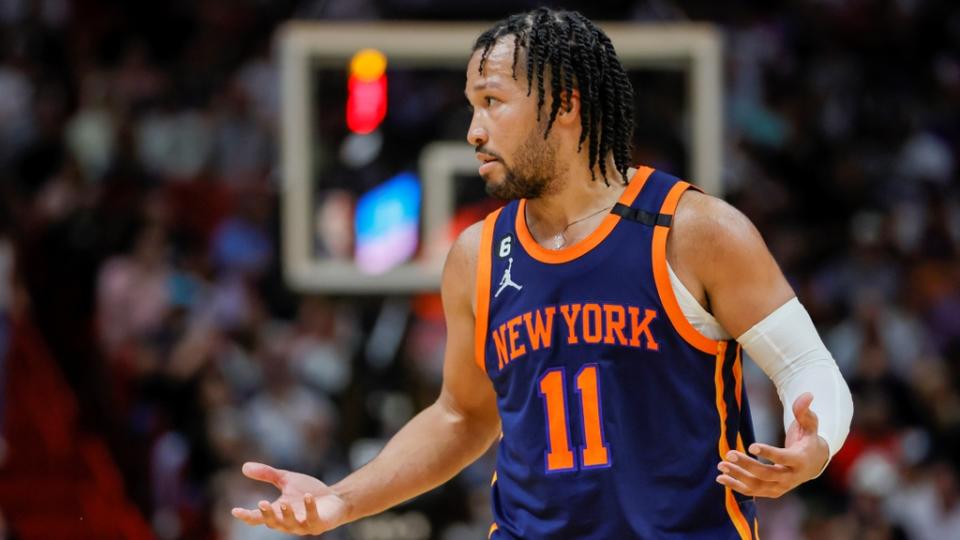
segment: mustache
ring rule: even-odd
[[[498,160],[503,161],[502,157],[498,154],[494,152],[490,151],[484,147],[480,146],[476,146],[476,152],[486,154],[491,156],[497,159]]]

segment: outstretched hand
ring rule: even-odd
[[[263,524],[270,528],[297,535],[315,535],[335,528],[346,522],[349,506],[331,489],[316,478],[303,474],[274,468],[264,464],[249,462],[243,465],[242,472],[247,477],[272,484],[281,491],[280,496],[271,503],[265,500],[260,501],[257,509],[233,508],[231,514],[251,526]]]
[[[784,449],[760,443],[751,444],[748,451],[773,463],[767,464],[736,450],[729,451],[718,467],[721,472],[716,481],[741,493],[750,496],[777,498],[804,482],[816,477],[821,471],[829,458],[829,449],[825,440],[818,435],[818,418],[810,408],[814,396],[808,392],[798,397],[793,404],[795,420],[788,429]]]

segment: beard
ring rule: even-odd
[[[542,135],[540,129],[534,128],[516,152],[516,158],[513,165],[509,165],[501,158],[500,163],[504,170],[504,178],[499,182],[486,180],[485,188],[488,195],[504,200],[523,199],[535,199],[549,193],[552,189],[557,177],[556,171],[555,148]]]

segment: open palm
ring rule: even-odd
[[[801,395],[794,401],[793,408],[795,419],[787,431],[784,449],[756,442],[750,445],[750,452],[772,462],[764,463],[738,450],[730,450],[718,466],[720,473],[716,482],[746,495],[777,498],[798,485],[815,477],[822,471],[830,456],[828,445],[818,433],[818,418],[810,408],[814,396],[808,392]]]
[[[346,521],[348,506],[333,490],[316,478],[303,474],[274,468],[264,464],[250,462],[245,464],[242,469],[244,475],[252,479],[272,484],[280,490],[280,496],[271,503],[265,500],[260,501],[257,509],[233,508],[232,515],[250,525],[264,525],[283,532],[301,535],[313,535],[334,529]]]

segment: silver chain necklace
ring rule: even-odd
[[[603,208],[588,215],[568,223],[561,231],[554,236],[554,244],[553,249],[557,250],[560,249],[566,245],[565,233],[571,226],[595,216],[605,211],[612,209],[614,205],[610,205],[610,206]]]

